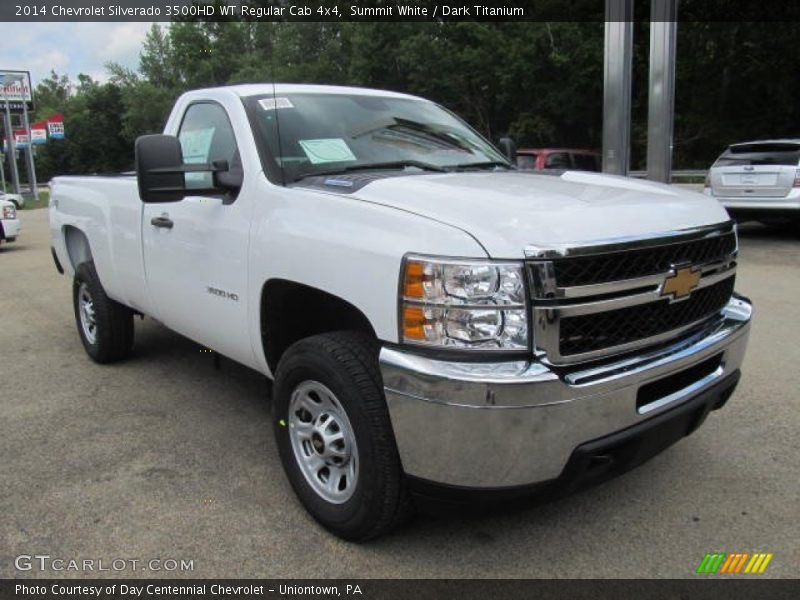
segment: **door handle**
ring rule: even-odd
[[[174,225],[173,221],[167,216],[159,216],[151,219],[151,225],[155,226],[155,227],[171,229]]]

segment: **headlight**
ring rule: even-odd
[[[16,210],[14,206],[5,206],[3,209],[3,218],[9,220],[16,219]]]
[[[528,349],[528,330],[525,286],[521,264],[484,261],[468,261],[410,256],[405,259],[401,273],[400,324],[401,342],[462,349],[520,351]]]

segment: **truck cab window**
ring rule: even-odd
[[[517,154],[517,167],[520,169],[531,170],[536,168],[536,164],[537,154]]]
[[[545,168],[552,169],[567,169],[571,168],[569,156],[567,153],[553,153],[548,156],[545,163]]]
[[[226,113],[220,105],[212,103],[198,103],[190,106],[187,110],[180,128],[178,136],[181,144],[184,163],[210,163],[217,160],[226,160],[232,165],[237,162],[238,154],[234,132]],[[185,178],[187,189],[207,189],[213,187],[212,173],[186,173]]]

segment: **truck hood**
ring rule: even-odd
[[[379,178],[354,193],[359,199],[404,210],[454,226],[470,234],[495,258],[521,258],[526,247],[598,242],[615,238],[652,235],[663,232],[723,222],[730,219],[723,207],[713,198],[677,187],[621,177],[574,171],[557,176],[522,172],[482,171]]]

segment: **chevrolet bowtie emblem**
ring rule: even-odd
[[[660,292],[661,296],[670,296],[674,299],[679,299],[684,298],[690,295],[692,290],[698,286],[701,276],[701,270],[696,270],[690,265],[682,267],[675,267],[675,273],[665,278]]]

